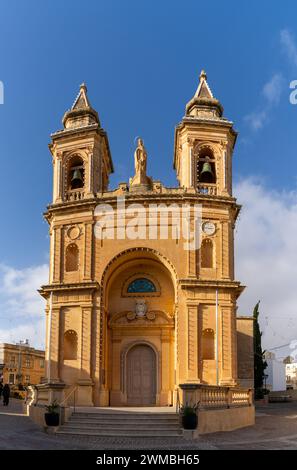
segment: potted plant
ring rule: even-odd
[[[190,405],[186,403],[185,405],[181,406],[180,411],[182,419],[182,425],[184,429],[193,430],[197,428],[198,420],[197,412],[199,406],[199,402],[195,403],[197,404],[191,405]]]
[[[60,407],[56,399],[51,404],[46,406],[47,413],[46,411],[45,416],[45,421],[47,426],[58,426],[59,424],[59,413]]]

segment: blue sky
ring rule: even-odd
[[[234,179],[245,208],[242,215],[243,225],[253,231],[260,223],[262,237],[276,237],[270,241],[271,253],[267,254],[266,265],[277,248],[281,267],[286,255],[286,274],[278,282],[283,283],[294,275],[291,264],[296,248],[287,238],[288,217],[292,222],[291,231],[295,230],[297,155],[296,129],[297,125],[297,107],[289,103],[289,83],[297,77],[297,4],[292,1],[281,5],[269,2],[207,1],[115,1],[41,1],[30,0],[25,1],[0,1],[0,79],[4,84],[4,104],[0,106],[0,154],[1,158],[0,211],[2,229],[0,233],[0,281],[0,333],[8,339],[31,331],[28,325],[43,319],[38,300],[29,296],[30,286],[43,282],[48,256],[49,238],[42,214],[51,199],[52,183],[51,158],[48,147],[50,133],[61,128],[62,115],[72,104],[81,82],[86,81],[91,104],[98,110],[102,125],[108,132],[115,169],[110,185],[115,186],[121,181],[127,181],[133,172],[134,138],[139,135],[143,137],[149,156],[148,173],[169,186],[177,184],[172,166],[174,126],[182,119],[186,102],[194,95],[201,68],[206,70],[210,87],[225,109],[225,115],[234,122],[239,134],[234,159]],[[238,278],[251,285],[243,305],[244,313],[248,313],[259,296],[263,297],[263,317],[270,315],[280,318],[274,299],[264,307],[271,288],[257,290],[255,272],[265,280],[264,263],[248,265],[263,251],[263,240],[255,237],[248,241],[238,223]],[[276,222],[272,213],[269,220],[259,210],[255,194],[268,202],[264,209],[280,203],[280,219]],[[279,344],[283,339],[272,334],[279,327],[270,325],[270,344]],[[295,299],[291,299],[288,317],[297,326],[294,317]],[[24,328],[12,334],[10,330],[16,326]],[[274,230],[274,223],[282,224],[279,232]],[[284,339],[291,339],[284,331]],[[288,302],[287,296],[281,300]]]

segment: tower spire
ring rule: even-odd
[[[90,104],[87,94],[87,87],[85,83],[84,82],[80,85],[80,89],[78,94],[73,104],[71,109],[73,110],[76,109],[80,109],[87,108],[91,107]]]
[[[98,124],[100,128],[100,123],[98,114],[92,107],[89,100],[87,93],[87,85],[83,82],[80,86],[79,91],[73,103],[71,109],[66,112],[63,117],[63,124],[64,128],[72,128],[83,127],[88,126],[94,124]]]
[[[193,98],[187,103],[186,108],[186,116],[206,116],[207,113],[210,116],[221,117],[223,113],[223,108],[219,101],[215,99],[213,94],[208,84],[206,72],[203,69],[200,74],[198,86]]]
[[[213,99],[214,97],[207,82],[207,76],[205,71],[203,69],[200,74],[198,87],[194,96],[197,98],[199,97]]]

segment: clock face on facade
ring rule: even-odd
[[[213,235],[215,232],[216,228],[214,223],[212,222],[204,222],[202,226],[202,229],[205,234],[209,235]]]

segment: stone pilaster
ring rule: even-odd
[[[52,260],[53,266],[51,267],[53,274],[53,282],[57,283],[61,281],[61,274],[62,252],[62,231],[61,227],[56,227],[58,228],[53,228],[52,232],[53,240],[53,253]]]
[[[167,330],[162,330],[161,337],[161,368],[162,372],[161,381],[160,402],[160,406],[166,406],[172,402],[172,394],[170,388],[171,387],[170,382],[170,377],[172,364],[171,349],[171,332]]]
[[[49,313],[51,321],[50,330],[50,349],[49,353],[50,363],[50,377],[47,378],[51,381],[60,381],[59,370],[59,364],[60,356],[59,354],[60,350],[59,345],[60,347],[60,308],[53,306],[51,312]]]
[[[220,379],[219,381],[221,385],[234,385],[236,381],[234,366],[235,364],[233,357],[235,353],[234,349],[235,345],[234,344],[235,340],[234,335],[234,328],[233,307],[221,306],[220,313],[221,348],[221,362]]]
[[[93,224],[91,223],[86,223],[85,225],[84,246],[84,273],[83,275],[85,280],[91,280],[92,276],[92,257],[93,235]]]
[[[198,375],[198,306],[194,305],[195,306],[188,306],[187,316],[188,320],[187,328],[188,346],[188,375],[187,380],[193,382],[200,382]]]

